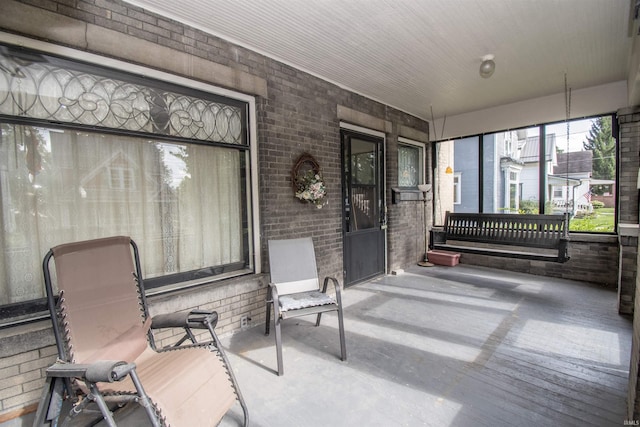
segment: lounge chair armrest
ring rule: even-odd
[[[121,361],[100,361],[91,364],[87,370],[86,379],[91,382],[109,382],[118,381],[122,379],[135,369],[135,363],[128,363]]]
[[[54,377],[71,378],[77,378],[84,379],[90,382],[108,382],[119,381],[135,369],[135,364],[122,361],[103,360],[88,364],[58,363],[53,365],[46,370],[48,376]]]
[[[195,344],[200,343],[192,330],[199,329],[208,330],[211,336],[211,341],[201,342],[201,344],[214,342],[216,347],[220,345],[214,330],[218,321],[218,312],[195,309],[188,312],[183,312],[154,315],[151,322],[151,329],[170,328],[184,328],[184,336],[171,345],[164,348],[173,348],[181,346],[186,341],[190,341]],[[155,343],[153,340],[152,343],[155,349]],[[154,336],[151,336],[152,341]]]
[[[196,310],[192,310],[189,312],[184,312],[161,314],[152,317],[151,329],[182,327],[186,327],[196,329],[208,329],[207,324],[210,324],[213,329],[216,326],[218,321],[218,314],[216,311]]]

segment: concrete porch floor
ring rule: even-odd
[[[284,377],[276,376],[275,336],[265,336],[263,324],[222,339],[250,412],[252,427],[345,426],[511,426],[516,425],[557,426],[620,426],[625,422],[627,385],[631,339],[631,319],[617,315],[616,293],[590,284],[461,265],[454,267],[411,268],[402,275],[384,277],[346,289],[343,294],[348,361],[340,361],[336,315],[325,315],[319,329],[312,324],[315,317],[291,319],[283,323]],[[241,413],[237,406],[220,425],[237,425]]]

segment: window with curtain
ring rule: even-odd
[[[36,300],[44,296],[41,268],[42,258],[52,246],[68,242],[117,235],[130,235],[139,245],[147,287],[191,284],[219,276],[247,273],[253,270],[249,178],[249,148],[246,103],[214,95],[123,74],[34,53],[8,49],[0,61],[0,192],[2,228],[0,232],[0,305],[3,314],[10,313],[8,305]]]
[[[406,141],[398,145],[398,186],[406,188],[412,187],[416,187],[424,182],[424,165],[423,146]]]

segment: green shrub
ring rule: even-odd
[[[596,200],[595,200],[591,202],[591,204],[594,209],[600,209],[605,207],[605,205],[603,202]]]
[[[597,211],[592,212],[594,213],[583,215],[581,218],[577,216],[571,219],[569,229],[571,231],[596,232],[605,232],[609,233],[614,231],[614,219],[615,217],[613,208],[602,208]]]
[[[519,204],[519,213],[522,214],[538,214],[539,210],[538,201],[534,200],[522,200]]]

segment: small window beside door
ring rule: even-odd
[[[414,188],[424,183],[424,147],[422,144],[402,139],[398,147],[398,186],[401,188]]]

